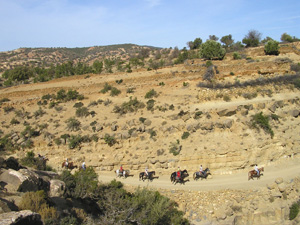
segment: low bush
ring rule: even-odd
[[[181,137],[183,139],[187,139],[189,137],[190,133],[188,132],[184,132]]]
[[[116,139],[112,136],[108,135],[110,134],[105,134],[104,139],[105,143],[109,145],[110,147],[117,143]]]
[[[252,124],[252,128],[253,127],[257,129],[262,128],[266,133],[270,134],[271,138],[273,138],[274,134],[274,133],[269,123],[269,118],[268,116],[264,116],[262,112],[261,112],[252,116],[252,121],[251,119]]]
[[[135,98],[134,99],[130,98],[131,99],[127,102],[125,102],[120,106],[115,106],[113,110],[114,113],[125,114],[131,112],[136,112],[137,110],[145,107],[145,104],[141,102]]]
[[[110,92],[110,96],[113,96],[111,97],[119,95],[121,92],[120,90],[114,87],[112,87]]]
[[[264,48],[264,51],[266,55],[279,55],[279,42],[278,42],[274,40],[270,40],[265,44]]]
[[[79,117],[88,117],[86,116],[90,115],[89,111],[87,107],[81,107],[77,109],[76,112],[76,116]]]
[[[289,219],[291,220],[295,219],[297,216],[299,212],[299,207],[300,209],[299,204],[299,202],[295,202],[297,203],[293,203],[291,207],[290,206]]]
[[[236,60],[241,59],[242,58],[240,54],[238,52],[234,52],[233,55],[233,59]]]
[[[298,89],[300,89],[300,78],[298,79],[297,79],[293,82],[294,86]]]
[[[175,156],[179,154],[182,148],[181,144],[180,146],[180,142],[177,138],[176,142],[171,142],[169,148],[169,152],[173,154]]]
[[[104,94],[111,90],[112,86],[107,83],[105,83],[103,89],[102,88],[100,92]]]
[[[157,92],[153,89],[152,89],[146,93],[145,98],[149,98],[147,99],[151,98],[156,97],[158,96]]]
[[[57,210],[53,207],[49,207],[48,203],[47,202],[47,197],[44,191],[42,189],[41,191],[33,192],[27,192],[22,196],[21,201],[19,205],[19,209],[22,210],[30,210],[34,212],[39,213],[41,216],[43,221],[45,222],[50,220],[54,222],[54,221],[58,222],[58,215]]]
[[[290,66],[291,71],[300,72],[300,63],[292,63]]]
[[[73,149],[80,146],[80,145],[82,141],[82,137],[79,135],[71,135],[68,139],[69,145],[68,143],[69,149]]]
[[[194,115],[194,119],[199,119],[203,113],[202,111],[196,111]]]
[[[69,119],[65,121],[67,125],[67,129],[71,131],[76,131],[80,130],[81,123],[79,122],[81,121],[79,121],[73,117],[69,118]]]

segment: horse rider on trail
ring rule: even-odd
[[[203,169],[201,164],[200,166],[200,170],[199,173],[200,171],[199,175],[204,174]]]
[[[145,173],[148,178],[149,173],[148,175],[148,167],[145,168]]]
[[[176,174],[177,174],[177,179],[181,179],[181,171],[179,166],[178,169],[178,170]]]
[[[85,170],[86,170],[86,166],[84,161],[82,164],[82,169]]]
[[[68,168],[68,158],[66,158],[65,167]]]
[[[120,173],[123,173],[123,168],[121,164],[120,168],[119,172],[120,170]]]
[[[257,166],[257,165],[256,163],[254,169],[257,173],[257,176],[259,176],[259,170]]]

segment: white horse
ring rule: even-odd
[[[116,176],[119,177],[123,176],[123,178],[127,178],[125,177],[129,175],[129,170],[123,170],[123,172],[119,172],[121,171],[118,169],[114,172],[116,172]]]

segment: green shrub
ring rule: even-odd
[[[181,137],[183,139],[187,139],[189,137],[190,133],[188,132],[184,132]]]
[[[298,89],[300,89],[300,79],[299,78],[297,79],[293,82],[294,86]]]
[[[79,121],[73,117],[69,118],[69,119],[65,121],[67,125],[67,129],[71,131],[77,131],[79,130],[81,125],[80,121]]]
[[[121,106],[115,106],[113,110],[114,113],[125,114],[129,112],[134,112],[141,108],[144,108],[145,106],[145,104],[137,100],[137,98],[132,99],[131,97],[130,100],[128,102],[124,102]]]
[[[111,90],[112,86],[107,83],[106,82],[103,88],[100,92],[104,94]]]
[[[114,81],[118,84],[120,84],[124,81],[121,79],[119,80]]]
[[[21,123],[15,118],[13,118],[10,122],[11,125],[16,125]]]
[[[264,47],[264,51],[266,55],[279,55],[279,42],[278,42],[274,40],[271,40],[267,42]]]
[[[112,136],[108,135],[110,134],[105,134],[104,139],[105,143],[109,145],[110,147],[114,145],[116,143],[117,143],[116,139]]]
[[[299,212],[299,203],[293,203],[291,207],[290,208],[289,219],[292,220],[296,218]]]
[[[255,30],[250,30],[247,35],[245,35],[244,39],[242,41],[246,46],[247,47],[257,47],[259,45],[261,38],[262,33],[261,35],[261,33]]]
[[[87,117],[89,114],[90,116],[90,114],[87,107],[81,107],[77,109],[76,112],[76,116],[79,117]]]
[[[169,152],[173,154],[175,156],[179,154],[182,148],[181,144],[180,146],[180,142],[177,138],[176,142],[171,142],[169,148]]]
[[[0,152],[3,151],[11,151],[15,149],[18,149],[18,146],[14,146],[14,145],[10,137],[10,135],[5,135],[4,137],[0,138]]]
[[[214,66],[209,66],[211,67],[208,67],[203,77],[203,80],[212,81],[215,76],[215,73]]]
[[[160,86],[165,86],[165,83],[164,82],[160,82],[159,85]]]
[[[153,110],[155,102],[155,100],[151,99],[149,100],[148,100],[146,104],[147,104],[147,108],[146,106],[147,110],[151,111],[152,110]]]
[[[14,109],[14,107],[10,106],[5,106],[3,109],[5,113],[8,113],[13,111]]]
[[[185,87],[189,86],[189,83],[187,82],[183,82],[183,86]]]
[[[148,99],[150,98],[157,97],[158,94],[157,93],[154,89],[152,89],[146,93],[145,98],[149,98]]]
[[[79,135],[71,135],[69,139],[68,138],[69,145],[68,143],[69,149],[73,149],[80,146],[80,145],[82,141],[82,137]]]
[[[241,59],[242,58],[238,52],[234,52],[233,55],[233,59],[236,60]]]
[[[252,116],[252,121],[251,119],[252,125],[253,127],[259,129],[259,127],[263,129],[266,133],[270,134],[273,139],[274,133],[269,123],[269,118],[268,116],[264,116],[262,112],[261,112]]]
[[[144,122],[146,119],[147,118],[141,117],[140,116],[139,120],[141,123],[145,123]]]
[[[112,87],[110,92],[110,96],[116,96],[120,94],[122,92],[120,90],[114,87]]]
[[[199,119],[203,113],[202,111],[196,111],[194,115],[194,119]]]
[[[226,50],[223,48],[222,48],[221,44],[215,41],[211,40],[208,40],[200,46],[200,57],[208,60],[217,59],[222,60],[224,57],[226,53]]]
[[[39,108],[38,110],[34,112],[34,117],[36,118],[41,117],[45,114],[47,113],[43,110],[41,109],[43,108]]]
[[[231,99],[229,95],[224,95],[223,98],[223,100],[227,102],[231,101]]]
[[[79,108],[83,106],[83,103],[82,102],[79,102],[75,103],[73,107],[75,108]]]

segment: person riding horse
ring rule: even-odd
[[[84,161],[82,164],[82,170],[86,170],[86,166]]]
[[[178,166],[178,170],[176,174],[176,178],[177,180],[181,180],[181,171],[179,167]]]
[[[68,161],[68,158],[66,158],[65,167],[68,168],[68,163],[69,165]]]

